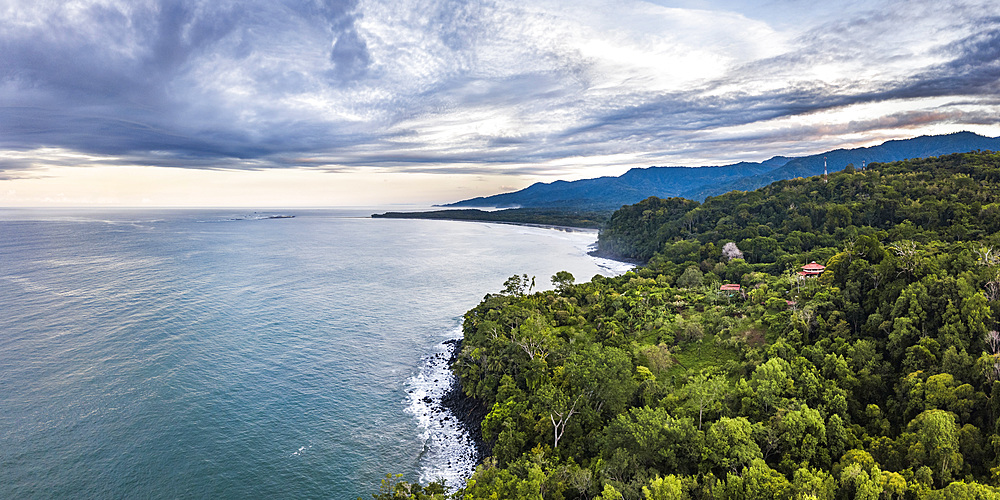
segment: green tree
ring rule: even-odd
[[[833,500],[836,494],[837,486],[836,481],[829,472],[822,470],[801,467],[794,472],[792,484],[796,499],[825,500]]]
[[[583,394],[578,394],[574,397],[567,396],[562,390],[550,384],[545,384],[538,392],[539,398],[553,426],[553,448],[558,449],[559,442],[565,432],[567,423],[578,411],[578,406]]]
[[[570,289],[574,283],[575,279],[571,273],[567,271],[559,271],[551,277],[551,281],[558,291],[564,292]]]
[[[658,476],[651,480],[648,486],[643,486],[642,490],[644,498],[648,500],[688,500],[690,497],[683,487],[682,481],[674,475],[668,475],[664,477]]]
[[[757,367],[754,371],[751,378],[751,386],[755,391],[762,411],[765,415],[783,404],[784,398],[792,393],[794,389],[794,380],[789,374],[791,370],[789,363],[781,358],[772,358]]]
[[[689,380],[685,387],[687,390],[689,400],[698,412],[698,428],[701,429],[703,424],[703,417],[705,410],[711,408],[716,402],[725,397],[728,391],[729,385],[725,377],[718,375],[708,375],[703,371]]]
[[[604,487],[603,491],[600,497],[601,500],[623,500],[624,496],[615,489],[610,483],[606,483]]]
[[[592,410],[598,415],[607,417],[617,415],[624,411],[635,396],[639,383],[633,375],[635,371],[632,356],[622,349],[596,344],[581,350],[570,357],[565,364],[565,374],[567,382],[576,389],[576,393],[583,393]]]
[[[703,283],[703,273],[699,270],[697,266],[689,266],[677,280],[677,285],[684,288],[689,288],[699,286]]]
[[[800,464],[814,464],[819,452],[826,449],[826,427],[819,412],[803,404],[798,410],[790,411],[773,419],[781,445],[783,464],[787,463],[788,470],[794,470]]]
[[[482,465],[478,466],[475,472],[467,482],[465,487],[453,496],[466,500],[494,500],[506,498],[514,498],[530,500],[543,500],[542,492],[546,478],[546,474],[537,464],[531,463],[525,464],[521,467],[523,475],[518,475],[507,468],[498,468],[493,460],[488,460]]]
[[[447,491],[443,483],[433,482],[425,486],[415,483],[410,483],[403,481],[399,481],[403,474],[386,474],[386,477],[382,480],[378,493],[372,494],[373,500],[445,500]]]
[[[533,288],[535,279],[534,277],[529,278],[527,274],[517,275],[515,274],[504,281],[504,287],[501,292],[503,295],[518,296],[523,296]]]
[[[718,421],[712,424],[706,433],[703,459],[715,469],[724,472],[737,472],[755,460],[762,458],[761,451],[754,439],[754,426],[744,417],[733,418],[723,417]]]
[[[883,473],[874,458],[868,453],[862,450],[850,450],[842,458],[838,466],[841,489],[846,498],[862,500],[877,500],[882,493],[884,480]]]
[[[931,468],[939,484],[944,485],[951,481],[955,473],[961,471],[963,466],[963,458],[960,452],[959,430],[954,414],[943,410],[932,409],[922,412],[908,424],[907,431],[913,434],[915,442],[909,446],[908,457],[914,467],[925,465]]]
[[[695,472],[699,458],[697,450],[701,447],[700,436],[690,418],[674,418],[663,408],[637,407],[619,415],[609,424],[605,436],[605,456],[611,459],[618,450],[628,452],[639,467],[667,471]]]
[[[522,324],[515,332],[512,332],[512,340],[528,357],[532,361],[538,358],[543,361],[547,356],[555,340],[551,333],[551,326],[543,315],[533,314],[526,320]]]
[[[792,486],[785,476],[767,466],[764,461],[758,459],[753,462],[751,466],[744,469],[743,475],[731,474],[727,475],[722,488],[720,488],[721,498],[753,500],[773,500],[781,498],[789,498],[792,491]]]

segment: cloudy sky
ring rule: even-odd
[[[877,144],[889,139],[966,130],[1000,136],[1000,2],[986,1],[638,0],[276,0],[246,1],[212,0],[0,0],[0,205],[136,205],[331,206],[445,202],[525,187],[532,182],[619,175],[629,168],[656,165],[717,165]]]

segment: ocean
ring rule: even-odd
[[[370,498],[386,473],[401,473],[407,481],[443,478],[453,486],[471,471],[467,437],[432,407],[450,378],[444,363],[448,340],[460,337],[461,316],[515,273],[535,276],[538,287],[551,288],[549,276],[565,269],[584,282],[596,274],[619,275],[628,266],[586,255],[597,233],[471,222],[371,219],[372,210],[294,210],[260,213],[233,210],[42,210],[0,209],[0,498]]]

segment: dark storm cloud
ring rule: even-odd
[[[361,39],[356,31],[350,30],[341,34],[333,45],[330,58],[334,65],[334,73],[340,80],[347,81],[356,79],[365,73],[371,61],[365,42]]]
[[[915,97],[945,95],[989,95],[994,96],[1000,94],[1000,17],[991,17],[976,23],[976,29],[981,31],[966,38],[948,50],[951,61],[921,75],[910,85],[897,90],[899,97]]]
[[[127,15],[123,11],[105,6],[93,6],[71,18],[62,11],[46,16],[41,24],[33,28],[21,30],[8,30],[3,38],[0,59],[4,80],[45,93],[47,98],[76,107],[105,104],[162,105],[169,81],[196,52],[208,49],[221,38],[232,32],[242,15],[239,10],[217,9],[197,13],[178,1],[165,1],[156,5],[138,6]]]
[[[42,23],[30,28],[4,31],[0,38],[0,83],[6,84],[0,94],[0,146],[18,149],[52,146],[103,154],[170,152],[180,158],[251,158],[299,147],[315,147],[318,137],[329,133],[329,124],[281,123],[259,136],[238,127],[219,127],[204,131],[186,118],[200,118],[199,106],[207,117],[221,110],[211,102],[197,102],[201,96],[183,83],[200,58],[219,56],[232,59],[244,59],[265,44],[280,42],[258,34],[270,36],[266,13],[294,16],[329,32],[328,51],[337,76],[346,80],[364,72],[368,55],[353,26],[355,1],[306,2],[269,6],[237,3],[211,2],[199,3],[165,0],[121,6],[95,5],[77,13],[64,9],[40,13]],[[290,75],[273,74],[270,84],[276,87],[293,87]],[[182,115],[179,110],[194,108],[195,112]]]

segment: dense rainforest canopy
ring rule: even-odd
[[[732,192],[700,203],[681,199],[650,199],[617,211],[599,238],[602,250],[649,262],[625,275],[578,284],[565,272],[552,277],[556,290],[531,294],[517,285],[488,296],[464,317],[464,343],[454,368],[466,393],[490,409],[481,430],[493,451],[463,489],[448,494],[439,484],[420,486],[389,478],[375,498],[678,499],[854,499],[1000,499],[1000,332],[1000,154],[974,153],[848,169],[830,176],[782,181],[752,192]],[[814,260],[827,268],[819,277],[800,277],[800,267]],[[719,291],[722,284],[741,284],[739,291]]]

